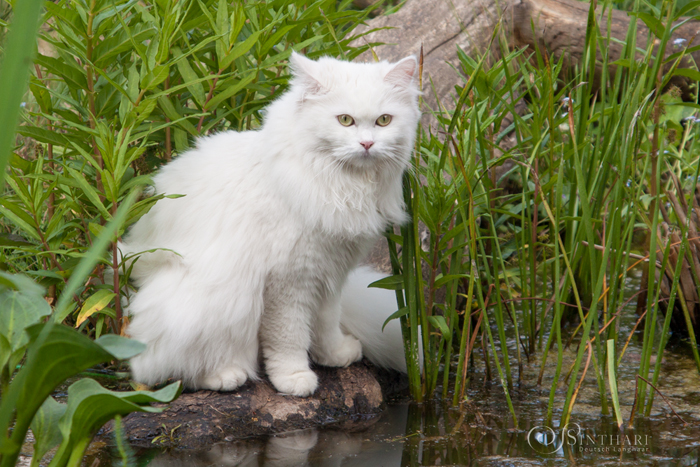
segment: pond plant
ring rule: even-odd
[[[556,367],[547,410],[548,425],[560,408],[562,426],[567,423],[585,375],[593,374],[599,390],[601,412],[622,419],[614,379],[630,338],[643,340],[635,413],[650,415],[672,322],[680,322],[699,370],[697,305],[687,299],[692,288],[699,292],[696,186],[700,180],[697,102],[684,102],[671,80],[679,76],[698,82],[698,70],[679,66],[698,46],[671,40],[677,23],[700,5],[663,0],[654,5],[634,0],[631,13],[650,28],[650,47],[638,49],[636,22],[631,22],[621,58],[612,63],[609,56],[611,0],[589,12],[584,59],[577,70],[562,71],[563,63],[542,50],[509,50],[502,30],[496,28],[491,39],[501,58],[460,56],[461,83],[456,88],[455,101],[432,111],[433,124],[420,127],[412,172],[405,177],[404,196],[413,221],[386,233],[394,274],[373,285],[397,291],[397,312],[391,317],[402,321],[412,397],[418,402],[437,397],[462,404],[477,351],[489,373],[497,375],[517,428],[518,418],[509,397],[528,361],[537,354],[541,368]],[[51,465],[77,465],[94,432],[106,421],[134,410],[150,410],[149,401],[167,402],[178,396],[177,384],[152,392],[110,392],[88,379],[72,384],[66,406],[49,397],[57,384],[95,364],[132,357],[143,348],[121,336],[128,321],[121,308],[130,270],[119,261],[116,239],[162,197],[142,194],[154,170],[189,147],[197,136],[221,130],[249,130],[261,124],[263,108],[287,85],[287,60],[293,50],[352,59],[372,46],[353,31],[373,10],[352,10],[350,0],[235,2],[223,0],[0,0],[0,38],[5,39],[0,76],[0,173],[7,185],[0,201],[0,391],[0,465],[13,465],[30,424],[37,440],[35,466],[51,446],[60,445]],[[643,294],[639,294],[638,335],[620,333],[630,270],[644,267]],[[27,69],[28,47],[39,25],[40,51]],[[567,339],[577,346],[574,362],[565,367],[563,353]],[[555,392],[561,383],[567,389],[563,407],[555,407]],[[39,378],[42,390],[23,390]],[[21,118],[17,145],[14,121]]]
[[[614,375],[637,328],[643,343],[635,410],[649,416],[673,319],[680,322],[699,371],[696,295],[700,288],[697,242],[699,164],[697,102],[684,102],[672,79],[680,76],[697,82],[700,72],[681,65],[696,48],[686,41],[670,40],[674,31],[699,4],[669,1],[631,4],[632,16],[650,27],[647,49],[637,47],[637,21],[631,21],[620,59],[612,63],[609,53],[612,1],[603,1],[589,13],[583,60],[576,70],[563,70],[563,63],[543,51],[509,50],[503,32],[495,30],[491,43],[500,47],[500,57],[487,67],[487,58],[459,54],[463,83],[457,86],[454,110],[434,113],[436,128],[423,128],[415,151],[414,176],[406,179],[405,201],[415,222],[402,227],[400,234],[387,232],[395,275],[373,285],[396,290],[404,329],[411,393],[416,400],[450,396],[455,406],[463,400],[469,365],[476,351],[482,354],[489,373],[493,364],[517,428],[519,422],[508,393],[520,381],[523,366],[538,352],[540,356],[540,383],[546,365],[556,366],[545,422],[552,424],[556,388],[563,382],[567,390],[559,426],[567,425],[583,378],[592,372],[598,384],[601,413],[612,412],[622,424]],[[642,292],[634,295],[641,315],[629,336],[619,332],[626,296],[625,283],[634,267],[644,268]],[[568,368],[563,365],[563,351],[568,339],[578,345],[574,362]],[[572,320],[578,325],[565,335],[564,324]],[[504,188],[504,182],[516,183],[516,190]],[[678,286],[684,270],[686,290]],[[420,223],[428,230],[421,238]]]

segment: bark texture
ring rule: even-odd
[[[345,368],[318,367],[314,369],[319,377],[319,387],[313,396],[306,398],[283,395],[277,392],[268,381],[248,382],[239,390],[229,393],[202,391],[183,394],[161,414],[143,413],[132,413],[122,421],[128,441],[134,446],[145,447],[159,446],[186,449],[199,449],[221,441],[265,435],[333,424],[367,424],[384,409],[387,396],[399,393],[407,388],[406,379],[397,373],[380,370],[365,362],[360,362]],[[110,423],[101,434],[101,438],[109,438],[112,428]]]
[[[449,107],[454,98],[454,86],[460,83],[457,46],[473,58],[492,52],[492,60],[498,59],[500,50],[498,40],[507,41],[511,48],[527,47],[530,53],[538,47],[554,61],[564,56],[565,70],[580,64],[584,51],[589,3],[572,0],[440,0],[433,2],[409,0],[402,9],[393,15],[378,17],[368,22],[365,31],[378,28],[390,28],[375,31],[360,39],[358,43],[384,43],[373,48],[379,59],[394,61],[411,54],[418,55],[422,43],[424,52],[424,98],[429,109],[437,110],[437,101]],[[610,36],[616,40],[599,41],[598,59],[602,58],[602,50],[607,49],[610,63],[619,59],[632,17],[625,12],[614,10],[610,18]],[[666,51],[667,56],[680,51],[685,46],[700,45],[696,37],[700,31],[700,21],[687,21],[674,31]],[[646,49],[650,29],[638,19],[637,47]],[[691,79],[675,76],[673,83],[681,88],[684,98],[689,98],[693,92]],[[601,37],[607,37],[608,10],[604,12],[599,7],[596,12]],[[683,60],[679,67],[694,67],[693,62],[700,63],[700,50]],[[489,50],[489,43],[496,27],[501,27],[501,33]],[[372,61],[371,52],[367,52],[358,59]]]

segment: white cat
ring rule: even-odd
[[[184,194],[182,198],[161,200],[134,225],[120,246],[123,256],[159,247],[157,252],[144,254],[136,261],[131,277],[139,288],[128,307],[132,319],[127,332],[134,338],[147,344],[147,351],[130,361],[135,380],[151,385],[169,378],[182,379],[187,387],[228,391],[257,376],[259,348],[271,382],[282,393],[308,397],[317,388],[317,377],[309,366],[309,356],[320,365],[346,366],[362,358],[361,339],[367,355],[379,364],[405,370],[399,325],[395,319],[382,334],[381,324],[397,305],[392,291],[367,289],[367,283],[382,277],[365,269],[353,274],[341,306],[341,293],[349,275],[389,224],[406,221],[402,196],[402,175],[409,163],[419,116],[416,59],[411,56],[397,63],[351,63],[324,57],[315,62],[294,53],[291,58],[293,77],[289,90],[268,107],[262,129],[240,133],[228,131],[198,140],[197,147],[165,166],[154,178],[157,193]]]

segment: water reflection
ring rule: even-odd
[[[405,404],[392,406],[368,428],[355,432],[337,429],[306,430],[282,434],[264,439],[253,439],[217,444],[202,452],[150,452],[156,455],[148,465],[155,467],[186,467],[211,466],[234,467],[290,467],[429,466],[446,465],[473,466],[488,465],[541,466],[611,464],[620,466],[645,465],[682,466],[699,465],[700,425],[696,420],[684,425],[679,421],[663,417],[636,420],[634,428],[621,435],[613,418],[580,416],[565,429],[542,430],[539,424],[542,406],[535,404],[537,389],[526,390],[515,390],[513,394],[516,410],[522,416],[519,429],[515,430],[506,408],[486,392],[470,394],[472,402],[458,410],[442,404]]]
[[[319,466],[323,467],[374,466],[400,466],[402,457],[402,439],[405,432],[408,413],[408,405],[392,406],[367,429],[357,432],[330,429],[320,430],[312,429],[287,433],[267,438],[246,440],[217,444],[207,451],[195,453],[179,452],[175,451],[158,453],[148,465],[155,467],[196,467],[203,466],[240,467],[292,467]]]

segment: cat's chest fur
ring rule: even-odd
[[[317,229],[313,229],[300,235],[288,251],[280,260],[272,263],[265,279],[265,301],[276,300],[290,295],[303,293],[305,301],[316,302],[339,291],[348,273],[367,252],[377,238],[373,235],[363,235],[352,238],[340,238]]]

